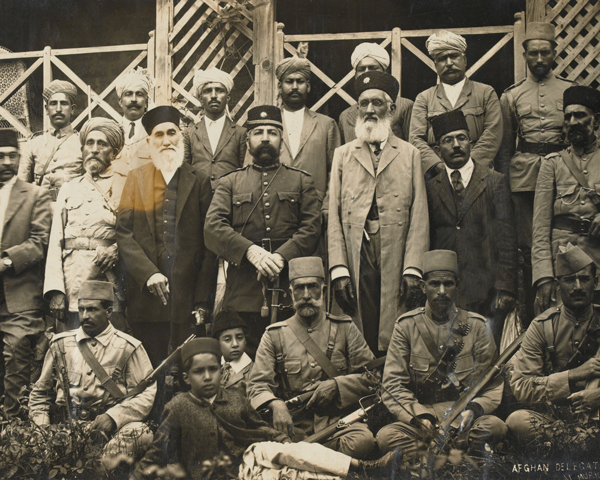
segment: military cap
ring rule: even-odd
[[[301,257],[290,260],[289,265],[289,281],[291,282],[296,279],[307,277],[316,277],[324,279],[325,277],[324,273],[323,262],[320,257],[312,256],[314,257]]]
[[[395,101],[398,95],[399,89],[399,82],[391,75],[389,73],[376,71],[371,71],[362,74],[355,80],[354,87],[356,96],[359,97],[362,92],[366,90],[373,89],[381,90],[388,94],[393,101]]]
[[[526,34],[525,38],[523,42],[523,46],[525,46],[526,42],[530,40],[546,40],[551,42],[556,43],[555,38],[555,28],[553,24],[545,22],[531,22],[527,24]]]
[[[449,271],[458,275],[458,267],[457,256],[455,252],[450,250],[433,250],[423,254],[423,275],[436,271]]]
[[[180,113],[175,107],[169,106],[158,106],[148,111],[142,118],[142,123],[149,136],[155,127],[160,124],[169,122],[175,124],[179,129]]]
[[[17,131],[13,129],[0,129],[0,147],[12,147],[19,148],[18,137]]]
[[[436,116],[431,119],[431,123],[436,141],[440,141],[441,137],[448,133],[460,130],[469,130],[464,114],[460,109],[451,111]]]
[[[283,130],[282,117],[281,111],[277,106],[264,105],[255,107],[249,110],[247,120],[244,126],[249,130],[259,126],[263,126],[267,125],[274,126],[282,130]]]
[[[114,301],[114,288],[112,283],[101,281],[91,281],[91,280],[82,283],[79,290],[78,299],[93,300],[101,300]]]
[[[575,85],[564,91],[563,98],[563,109],[570,105],[582,105],[590,109],[596,113],[600,112],[600,92],[592,87]]]
[[[221,350],[219,341],[213,338],[207,337],[203,337],[201,338],[196,338],[184,344],[181,349],[181,355],[182,363],[185,364],[187,360],[198,354],[206,353],[215,355],[219,360],[221,357]]]
[[[213,338],[218,339],[221,333],[227,330],[235,328],[243,328],[246,332],[247,324],[237,312],[232,310],[223,310],[216,315],[212,334]]]
[[[556,276],[559,277],[573,274],[593,263],[593,261],[580,247],[569,244],[565,247],[559,247],[559,253],[557,254],[556,265]]]

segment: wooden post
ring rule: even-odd
[[[51,58],[52,50],[50,46],[46,46],[44,49],[43,60],[43,89],[47,88],[53,79]],[[44,118],[43,125],[44,131],[49,129],[51,125],[50,120],[47,114],[44,114]]]
[[[524,12],[518,12],[515,14],[514,33],[513,41],[514,49],[514,79],[515,83],[525,78],[526,76],[526,64],[523,55],[523,49],[522,44],[525,37],[525,31]]]
[[[275,105],[276,98],[275,65],[274,66],[275,56],[276,26],[275,22],[276,0],[269,0],[257,8],[253,12],[253,62],[255,66],[254,95],[254,105]]]
[[[391,56],[391,71],[392,75],[398,80],[400,87],[399,91],[398,96],[401,96],[401,91],[402,81],[401,74],[402,70],[401,49],[401,38],[402,36],[401,29],[396,27],[392,29]]]
[[[172,88],[171,77],[172,70],[171,57],[171,47],[170,34],[173,28],[173,0],[157,0],[156,15],[155,52],[155,101],[156,105],[170,105]]]
[[[548,0],[526,0],[526,18],[524,19],[527,23],[532,22],[543,22],[546,16],[545,11],[545,7]]]
[[[155,63],[155,56],[156,52],[155,45],[155,31],[153,30],[149,32],[149,37],[147,51],[147,68],[152,79],[156,78]],[[149,92],[149,96],[154,101],[156,97],[155,90],[153,86]]]
[[[285,54],[284,53],[284,48],[285,36],[284,31],[285,25],[282,23],[277,23],[276,44],[274,54],[274,66],[276,66],[280,61],[284,59]]]

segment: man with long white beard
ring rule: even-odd
[[[397,318],[404,308],[414,302],[421,274],[421,258],[429,245],[429,226],[426,194],[420,155],[417,149],[394,135],[389,127],[396,107],[392,100],[397,97],[399,87],[397,81],[388,73],[373,71],[359,76],[354,83],[358,95],[359,115],[355,129],[356,139],[336,150],[331,174],[329,210],[331,214],[328,225],[330,270],[334,294],[338,303],[345,313],[351,315],[375,354],[386,351]]]
[[[99,117],[88,120],[83,126],[80,133],[81,147],[85,174],[64,184],[59,193],[55,208],[46,264],[44,286],[44,296],[49,300],[51,313],[57,321],[57,332],[79,328],[78,297],[81,284],[89,280],[109,281],[116,290],[115,300],[112,307],[113,314],[111,320],[116,327],[123,330],[126,326],[123,320],[124,300],[123,280],[118,271],[119,256],[116,241],[116,211],[126,179],[124,175],[113,170],[112,162],[124,146],[124,134],[121,126],[113,120]]]
[[[202,170],[183,162],[183,138],[179,126],[179,111],[172,106],[159,106],[146,113],[141,121],[148,134],[148,142],[152,162],[129,172],[117,216],[117,244],[127,272],[127,299],[128,315],[133,335],[143,343],[155,367],[168,355],[169,350],[179,345],[192,333],[196,318],[204,318],[208,311],[216,277],[214,257],[204,248],[203,227],[211,196],[210,180]]]

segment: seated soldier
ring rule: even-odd
[[[133,478],[140,479],[155,472],[157,467],[178,463],[186,471],[187,478],[198,479],[203,478],[203,462],[214,458],[221,452],[240,459],[247,447],[253,444],[254,457],[269,457],[272,462],[315,472],[334,473],[344,477],[351,468],[380,469],[390,464],[391,454],[376,461],[361,462],[317,444],[306,444],[294,445],[292,449],[272,442],[291,443],[287,435],[268,426],[251,406],[249,401],[235,390],[221,388],[221,370],[219,364],[221,353],[219,341],[209,338],[197,338],[183,345],[181,352],[185,381],[192,390],[177,396],[166,405],[159,428],[151,446],[136,468]],[[254,474],[242,478],[263,478]]]
[[[299,441],[338,422],[341,416],[340,409],[353,406],[363,397],[371,394],[372,382],[362,373],[351,373],[375,359],[358,329],[348,316],[336,317],[325,312],[325,287],[323,263],[319,257],[301,257],[289,261],[290,292],[296,314],[288,320],[271,325],[263,336],[256,354],[255,364],[248,387],[248,395],[254,408],[267,407],[272,411],[274,427]],[[364,423],[356,423],[336,433],[325,445],[355,458],[364,458],[370,454],[375,445],[374,436]],[[315,391],[303,410],[293,416],[284,402],[309,391]]]
[[[69,419],[93,421],[92,428],[112,438],[103,451],[111,455],[121,452],[131,455],[147,438],[151,440],[147,426],[143,423],[152,408],[156,392],[156,384],[151,385],[144,390],[137,392],[136,387],[152,370],[152,365],[144,348],[138,340],[114,328],[109,320],[114,299],[113,286],[110,282],[88,281],[82,284],[79,290],[79,304],[80,327],[54,336],[46,356],[40,378],[34,386],[29,398],[29,416],[35,424],[42,426],[50,424],[51,391],[57,386],[56,404],[66,409]]]
[[[497,350],[490,330],[486,328],[485,317],[457,308],[455,304],[459,289],[457,258],[456,253],[448,250],[434,250],[424,254],[422,289],[427,298],[426,307],[416,309],[401,316],[396,323],[387,356],[383,379],[384,392],[383,402],[398,421],[382,428],[377,435],[377,441],[382,451],[386,452],[397,448],[408,458],[415,458],[417,451],[418,426],[432,429],[445,415],[448,408],[452,406],[464,389],[476,383],[480,375],[493,365],[497,357]],[[496,444],[504,438],[507,428],[503,421],[492,415],[502,400],[503,384],[499,378],[488,383],[470,403],[453,424],[463,438],[468,435],[467,440],[470,445],[480,449],[487,443]]]
[[[254,363],[246,352],[246,331],[247,327],[245,322],[238,313],[232,310],[225,310],[220,312],[216,315],[213,329],[212,336],[219,341],[222,354],[221,362],[222,370],[221,387],[227,389],[236,387],[242,396],[246,396],[246,388]]]
[[[528,408],[515,411],[506,420],[509,430],[519,443],[525,445],[537,444],[544,439],[544,425],[549,425],[557,420],[551,410],[557,411],[551,405],[571,405],[576,408],[576,412],[597,413],[600,406],[600,390],[598,383],[600,376],[600,360],[597,355],[598,344],[594,336],[600,325],[600,308],[592,303],[595,288],[598,282],[595,265],[590,257],[579,247],[568,244],[557,256],[555,269],[563,306],[549,308],[530,324],[520,348],[513,360],[513,369],[509,378],[511,389],[517,400]]]

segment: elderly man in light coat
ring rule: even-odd
[[[400,314],[403,301],[414,297],[421,274],[421,257],[429,248],[429,228],[426,192],[419,151],[411,145],[395,136],[390,129],[390,122],[396,107],[392,100],[398,96],[399,84],[391,75],[383,72],[368,72],[355,79],[355,90],[358,94],[359,114],[356,127],[356,139],[335,150],[330,187],[330,219],[328,228],[330,268],[334,294],[340,307],[354,319],[374,353],[385,352],[389,344],[395,321]]]

